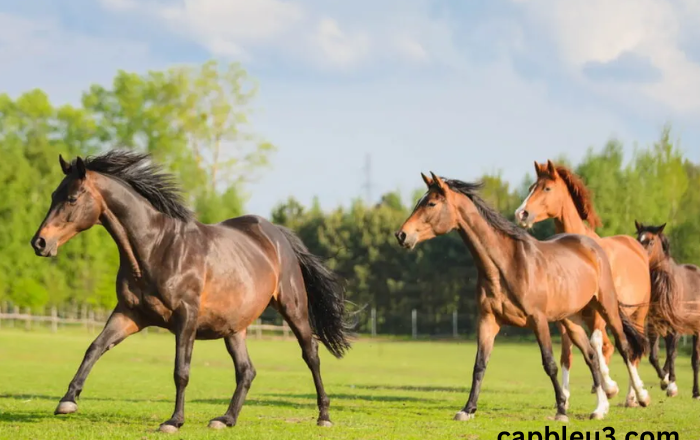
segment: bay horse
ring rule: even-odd
[[[574,234],[561,234],[544,241],[539,241],[511,222],[483,201],[477,193],[482,185],[442,178],[431,173],[431,178],[421,174],[429,190],[417,203],[412,213],[395,235],[401,247],[411,249],[421,242],[457,230],[474,258],[478,273],[477,288],[478,316],[478,345],[469,397],[465,407],[455,415],[455,420],[468,420],[474,418],[482,381],[497,333],[504,324],[533,329],[539,344],[544,368],[551,380],[555,392],[557,408],[555,420],[566,421],[566,398],[557,379],[557,366],[552,350],[549,322],[562,321],[574,342],[581,350],[591,371],[599,400],[590,418],[602,419],[608,411],[609,403],[601,385],[601,376],[596,353],[581,325],[583,312],[596,309],[606,321],[614,334],[618,349],[632,378],[639,401],[646,406],[651,402],[631,359],[643,350],[645,338],[620,312],[608,259],[602,248],[592,238]]]
[[[602,237],[596,234],[595,228],[601,226],[601,222],[594,208],[589,190],[580,178],[565,166],[555,166],[549,159],[545,165],[535,162],[536,180],[529,189],[529,193],[515,212],[516,221],[523,227],[530,228],[536,223],[550,218],[554,219],[556,233],[574,233],[588,236],[595,240],[605,251],[611,266],[618,302],[624,304],[623,311],[638,328],[643,329],[648,312],[651,293],[651,284],[649,272],[649,259],[643,247],[631,236],[621,235]],[[604,322],[596,313],[583,317],[592,332],[593,345],[598,351],[604,387],[609,397],[614,396],[619,389],[616,383],[610,378],[608,365],[614,349],[608,338]],[[572,363],[572,344],[566,329],[560,325],[562,333],[562,347],[561,360],[564,394],[569,397],[569,374]],[[631,381],[625,404],[630,408],[638,405]],[[633,364],[637,367],[644,353],[632,357]]]
[[[648,252],[651,264],[652,292],[652,305],[648,320],[651,347],[650,360],[661,380],[661,386],[666,389],[669,396],[675,396],[678,391],[675,381],[675,360],[680,334],[693,334],[693,347],[691,361],[694,376],[693,387],[693,398],[700,399],[700,390],[698,382],[698,373],[700,365],[700,270],[696,265],[678,263],[672,258],[669,239],[663,232],[666,224],[658,226],[645,225],[635,221],[639,241]],[[658,360],[658,341],[660,335],[665,338],[667,354],[665,365],[661,369]]]
[[[174,333],[176,342],[174,380],[176,389],[175,408],[171,418],[161,424],[159,431],[175,433],[184,423],[185,390],[188,383],[193,346],[196,339],[223,339],[235,366],[236,387],[226,414],[210,421],[209,427],[219,429],[235,425],[247,393],[256,374],[246,348],[246,329],[270,304],[286,319],[301,346],[302,356],[311,371],[317,394],[318,426],[330,426],[329,401],[321,378],[317,339],[338,359],[350,348],[345,319],[344,285],[339,277],[323,265],[320,258],[309,253],[301,240],[290,231],[256,216],[244,216],[209,225],[199,223],[184,205],[174,178],[152,162],[149,155],[131,151],[112,150],[100,156],[76,159],[69,163],[59,156],[60,165],[65,176],[53,193],[49,210],[31,242],[37,256],[56,256],[59,248],[77,234],[97,224],[103,225],[119,247],[120,262],[116,282],[117,304],[101,332],[89,347],[55,414],[65,414],[77,411],[76,400],[93,365],[107,351],[131,335],[149,326],[163,327]]]

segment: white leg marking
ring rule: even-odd
[[[597,407],[591,415],[591,419],[603,419],[606,414],[608,413],[609,409],[609,402],[607,398],[606,392],[600,386],[596,388],[597,402]]]
[[[661,382],[662,386],[666,386],[667,387],[669,385],[670,381],[669,373],[666,373],[666,374],[662,380]]]
[[[626,407],[635,407],[639,406],[639,404],[637,400],[636,393],[634,389],[632,381],[630,379],[628,392],[627,394],[625,404]]]
[[[598,328],[592,332],[590,343],[596,351],[600,369],[602,381],[602,386],[605,392],[609,394],[616,394],[619,390],[617,383],[610,378],[609,369],[605,361],[602,351],[603,344],[602,333]]]
[[[635,366],[630,362],[628,362],[627,365],[630,376],[630,379],[636,393],[638,402],[643,406],[647,406],[650,400],[649,395],[646,389],[644,389],[644,385],[641,379]]]
[[[668,397],[673,397],[677,395],[678,393],[678,388],[675,382],[670,382],[667,388],[666,392]]]

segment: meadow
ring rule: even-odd
[[[171,439],[221,438],[262,439],[497,439],[501,431],[544,432],[546,425],[560,433],[562,424],[551,420],[555,413],[551,383],[542,368],[537,344],[498,341],[487,370],[476,419],[468,422],[453,422],[452,415],[464,405],[468,394],[476,346],[474,342],[393,341],[364,338],[357,341],[345,359],[339,361],[322,351],[322,373],[331,401],[332,428],[315,427],[317,413],[313,383],[295,340],[269,339],[249,339],[249,351],[258,373],[236,427],[221,431],[208,430],[207,421],[224,413],[234,388],[234,371],[222,341],[198,341],[195,345],[190,381],[186,395],[186,424]],[[2,328],[0,332],[0,439],[78,439],[107,438],[152,439],[169,437],[154,430],[171,415],[174,403],[173,367],[174,339],[172,335],[151,333],[132,336],[98,361],[84,388],[76,415],[56,417],[52,414],[94,335],[75,330],[65,330],[53,333]],[[599,439],[607,438],[602,428],[614,427],[616,439],[623,439],[628,431],[677,431],[681,440],[700,438],[699,401],[691,399],[692,376],[688,357],[678,356],[679,396],[672,399],[665,397],[646,358],[640,372],[653,398],[651,407],[630,409],[622,407],[627,384],[626,373],[616,353],[611,369],[613,378],[619,382],[622,393],[611,400],[611,411],[604,421],[588,421],[588,416],[595,406],[595,396],[590,394],[591,378],[581,356],[577,352],[572,373],[572,396],[567,431],[600,431]]]

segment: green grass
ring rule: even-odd
[[[234,388],[234,371],[222,341],[198,341],[195,346],[190,383],[187,389],[186,423],[174,438],[307,439],[449,439],[496,439],[500,431],[544,431],[546,424],[560,430],[562,425],[551,420],[555,412],[552,386],[541,366],[536,344],[497,342],[486,375],[476,418],[468,422],[452,422],[452,416],[466,402],[475,352],[474,342],[376,342],[366,339],[359,341],[344,360],[336,360],[323,350],[322,359],[323,378],[331,398],[332,429],[315,427],[316,411],[313,383],[294,340],[250,340],[249,350],[258,373],[236,427],[222,431],[209,431],[207,421],[224,413]],[[29,439],[121,438],[140,439],[168,438],[154,430],[171,415],[174,402],[173,367],[174,337],[164,334],[136,335],[105,355],[96,365],[87,381],[76,415],[53,417],[53,411],[78,366],[92,336],[76,331],[53,333],[1,329],[0,334],[0,438]],[[595,406],[595,396],[590,394],[591,379],[580,355],[576,356],[572,377],[572,397],[567,430],[595,431],[612,425],[619,440],[626,431],[678,431],[682,440],[700,437],[700,402],[690,398],[692,378],[688,357],[678,357],[679,397],[666,399],[646,359],[640,373],[653,397],[651,408],[624,409],[622,394],[611,400],[611,410],[605,421],[590,421],[586,419]],[[626,373],[617,354],[610,370],[624,392],[627,386]]]

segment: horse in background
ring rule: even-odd
[[[567,421],[566,397],[557,379],[557,366],[553,356],[549,322],[562,321],[573,342],[582,352],[592,374],[598,402],[590,418],[603,419],[609,409],[607,396],[602,387],[598,356],[581,324],[583,314],[598,312],[612,330],[620,353],[628,370],[639,402],[646,407],[650,401],[649,394],[644,388],[632,359],[640,357],[647,341],[621,311],[617,301],[612,274],[606,253],[592,238],[573,234],[557,235],[545,241],[539,241],[509,221],[485,202],[477,193],[482,185],[441,178],[431,173],[432,178],[422,175],[428,191],[417,203],[412,213],[395,235],[401,247],[411,249],[421,242],[457,230],[473,257],[478,271],[477,290],[478,311],[478,345],[469,398],[464,408],[455,415],[455,420],[470,420],[475,414],[481,385],[496,336],[503,325],[526,327],[534,330],[542,355],[542,363],[554,389],[557,409],[555,420]]]
[[[652,305],[648,320],[651,347],[650,360],[661,380],[661,385],[670,397],[677,395],[678,391],[675,372],[675,361],[680,334],[693,334],[693,345],[691,361],[693,372],[693,398],[700,399],[700,390],[698,382],[698,372],[700,368],[700,270],[696,265],[678,263],[672,258],[669,239],[663,232],[666,224],[658,226],[647,226],[635,221],[639,242],[648,251],[651,265],[652,293]],[[667,357],[663,369],[658,362],[658,336],[664,336],[666,343]]]
[[[618,301],[624,305],[623,312],[639,329],[644,329],[651,296],[651,284],[649,272],[649,261],[646,251],[633,237],[624,235],[601,237],[595,233],[595,228],[602,225],[593,205],[590,193],[581,179],[565,166],[556,166],[550,161],[541,165],[535,161],[536,181],[529,189],[529,193],[515,212],[516,221],[523,227],[530,228],[536,223],[550,218],[554,219],[556,233],[571,233],[585,235],[596,241],[605,251],[611,266]],[[608,365],[614,349],[608,338],[604,322],[596,313],[583,317],[592,333],[593,344],[598,351],[604,387],[609,397],[618,393],[618,385],[610,378]],[[569,393],[569,374],[572,363],[571,340],[565,328],[560,325],[562,332],[562,352],[560,361],[563,372],[563,387],[568,399]],[[631,380],[626,400],[626,407],[638,406],[634,385]],[[637,368],[644,352],[632,357],[632,362]]]
[[[103,225],[119,247],[120,261],[116,282],[117,304],[102,331],[89,347],[79,368],[54,414],[65,414],[77,411],[77,398],[92,367],[103,354],[129,336],[149,326],[163,327],[175,334],[176,346],[174,377],[176,389],[175,408],[171,418],[159,425],[160,432],[176,432],[183,425],[185,396],[195,339],[223,339],[235,366],[236,387],[226,414],[210,421],[209,426],[218,429],[235,425],[246,396],[256,374],[246,348],[246,330],[268,306],[274,307],[286,320],[301,346],[302,356],[311,371],[317,394],[318,426],[330,426],[329,401],[321,378],[317,339],[338,359],[350,348],[345,320],[344,286],[338,276],[323,265],[319,257],[311,254],[295,234],[258,216],[244,216],[209,225],[199,223],[185,206],[172,176],[162,171],[146,154],[115,150],[100,156],[68,162],[58,157],[65,176],[53,193],[49,210],[31,242],[36,255],[44,257],[56,256],[59,248],[77,234],[97,224]]]

